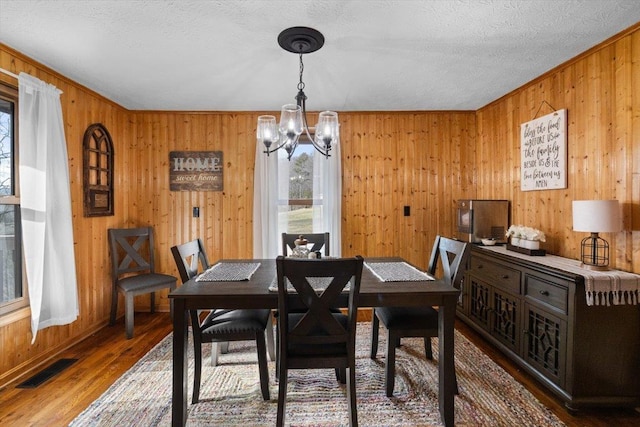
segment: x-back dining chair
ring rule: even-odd
[[[108,237],[111,261],[112,293],[110,320],[110,325],[114,325],[117,313],[118,293],[123,292],[125,299],[125,325],[127,339],[133,338],[134,320],[134,296],[150,293],[150,311],[155,313],[155,292],[165,289],[175,290],[177,282],[177,278],[173,276],[155,272],[154,249],[154,236],[152,227],[142,227],[140,228],[108,229]],[[171,315],[173,315],[173,303],[171,300],[170,305]]]
[[[392,397],[395,380],[395,350],[403,337],[423,337],[426,359],[433,359],[430,337],[438,337],[438,311],[432,307],[376,307],[372,316],[371,349],[370,355],[371,359],[375,359],[377,352],[378,344],[379,322],[382,322],[388,331],[387,340],[385,375],[385,390],[388,397]],[[434,243],[428,269],[428,273],[435,276],[439,258],[441,261],[444,279],[455,287],[460,289],[470,250],[470,244],[459,241],[437,236]]]
[[[328,231],[323,233],[316,233],[302,234],[311,246],[309,252],[324,251],[324,257],[329,256],[330,249],[329,239],[330,235]],[[287,256],[289,252],[295,248],[295,240],[299,238],[300,233],[282,233],[282,255]]]
[[[203,320],[197,310],[190,310],[190,315],[193,333],[194,351],[194,383],[192,399],[193,404],[198,403],[199,399],[202,368],[202,343],[212,343],[212,366],[216,365],[221,345],[234,341],[256,340],[261,392],[264,400],[270,400],[268,373],[266,354],[265,334],[270,347],[269,352],[273,360],[273,332],[271,310],[267,309],[220,309],[212,308]],[[210,267],[204,246],[201,239],[196,239],[183,244],[174,246],[170,248],[182,281],[184,283],[193,278],[199,273]]]
[[[355,378],[355,344],[357,311],[363,263],[363,257],[332,259],[297,259],[280,256],[276,259],[278,288],[278,366],[279,394],[276,426],[284,426],[288,375],[288,369],[330,369],[343,370],[346,377],[350,426],[358,426]],[[340,305],[338,299],[348,286],[348,305],[346,314],[334,312],[331,308]]]

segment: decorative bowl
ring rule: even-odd
[[[482,244],[486,246],[493,246],[496,244],[496,240],[492,238],[485,238],[481,239]]]

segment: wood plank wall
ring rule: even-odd
[[[513,202],[513,221],[539,227],[550,236],[546,246],[550,252],[577,259],[580,234],[571,231],[571,199],[615,196],[624,204],[626,230],[638,230],[640,223],[640,69],[640,34],[637,27],[476,112],[340,112],[343,168],[343,255],[399,255],[424,268],[435,233],[454,234],[454,203],[459,198],[506,198]],[[253,163],[255,156],[255,125],[258,113],[193,113],[129,111],[0,43],[0,66],[15,73],[25,71],[60,88],[69,153],[75,248],[81,315],[74,324],[43,329],[32,347],[28,309],[0,321],[0,386],[37,368],[61,350],[106,325],[109,313],[110,285],[106,232],[107,228],[151,224],[156,230],[159,271],[177,275],[169,249],[171,245],[199,236],[204,238],[211,258],[252,256]],[[531,120],[543,101],[568,111],[569,189],[523,192],[519,191],[519,124]],[[84,219],[82,205],[82,137],[86,127],[95,122],[103,123],[112,134],[115,150],[115,216]],[[168,188],[168,153],[173,150],[222,150],[225,169],[224,192],[171,192]],[[640,272],[638,231],[627,231],[611,237],[616,267]],[[158,299],[159,309],[168,310],[166,292]],[[139,299],[135,302],[140,310],[148,309],[148,299]],[[191,216],[193,206],[201,207],[200,219]],[[411,216],[403,217],[403,206],[411,206]],[[0,79],[16,85],[12,79],[0,74]]]
[[[572,201],[586,199],[618,199],[623,207],[624,232],[601,234],[611,244],[611,266],[640,273],[640,26],[636,25],[622,34],[605,42],[585,54],[568,62],[487,106],[477,112],[477,192],[479,198],[504,198],[512,201],[512,222],[542,229],[549,236],[543,247],[550,253],[576,259],[580,257],[580,242],[587,234],[572,231]],[[567,159],[568,185],[566,189],[522,192],[520,188],[520,124],[532,120],[540,108],[540,116],[554,111],[547,104],[558,110],[567,108]]]
[[[36,342],[31,346],[30,312],[27,308],[7,317],[0,318],[0,340],[2,347],[0,354],[0,386],[9,380],[38,366],[60,351],[105,325],[108,319],[111,298],[106,228],[129,224],[135,221],[128,209],[123,208],[137,203],[138,194],[127,190],[127,177],[119,173],[116,178],[118,189],[115,202],[118,209],[117,216],[90,218],[83,217],[82,166],[82,143],[84,132],[90,124],[98,122],[105,125],[113,138],[119,166],[137,153],[129,149],[132,145],[132,126],[130,122],[130,112],[82,86],[54,72],[4,45],[0,44],[0,67],[15,73],[25,72],[54,85],[62,91],[61,102],[68,148],[74,239],[79,295],[79,317],[76,322],[66,326],[49,328],[39,331]],[[17,87],[17,81],[13,78],[0,73],[2,81]]]

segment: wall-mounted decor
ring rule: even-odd
[[[222,151],[173,151],[169,153],[170,173],[170,191],[223,191],[223,155]]]
[[[525,123],[521,124],[521,191],[557,189],[567,188],[566,159],[567,143],[566,133],[567,127],[566,117],[567,111],[563,109]]]
[[[84,198],[84,213],[85,217],[109,216],[114,214],[113,161],[113,144],[110,134],[102,124],[97,123],[89,126],[84,134],[83,143],[83,176]]]

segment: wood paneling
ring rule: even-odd
[[[424,268],[436,233],[451,236],[454,232],[454,206],[458,198],[504,198],[512,201],[513,221],[541,228],[549,237],[545,247],[551,253],[577,258],[582,234],[571,231],[571,199],[616,197],[623,203],[626,231],[609,237],[617,267],[640,272],[640,230],[640,210],[640,32],[632,31],[475,112],[340,112],[343,171],[342,250],[344,255],[384,256],[397,254]],[[25,71],[60,88],[69,154],[75,249],[81,316],[70,325],[47,328],[39,332],[37,342],[32,346],[29,322],[25,312],[0,325],[0,384],[33,370],[56,353],[107,325],[110,300],[110,282],[106,230],[111,227],[152,225],[156,230],[158,271],[177,275],[169,249],[171,245],[198,237],[205,239],[210,258],[252,257],[253,166],[255,155],[255,124],[259,113],[128,111],[0,43],[0,66],[15,73]],[[544,100],[558,109],[568,108],[568,189],[520,192],[520,167],[519,124],[532,119]],[[82,137],[86,128],[95,121],[104,124],[113,137],[115,156],[115,216],[83,218],[82,195]],[[173,150],[223,151],[224,161],[224,192],[169,192],[169,152]],[[160,310],[169,310],[166,292],[156,299]],[[138,298],[135,305],[141,310],[148,310],[148,298]],[[192,207],[200,207],[200,218],[192,218]],[[403,216],[403,206],[411,206],[411,216]],[[0,74],[2,81],[18,83]]]
[[[29,309],[21,311],[19,320],[0,326],[0,340],[2,347],[0,359],[0,385],[13,378],[34,369],[60,351],[107,324],[110,305],[110,286],[108,252],[106,234],[107,228],[135,223],[136,219],[127,214],[126,207],[138,198],[138,194],[128,190],[128,179],[123,173],[122,161],[130,155],[132,127],[129,121],[130,115],[128,111],[74,82],[0,44],[0,67],[15,73],[25,72],[56,86],[62,91],[61,100],[68,149],[74,240],[79,297],[79,318],[71,325],[50,327],[39,331],[36,342],[31,346],[31,336]],[[104,124],[112,136],[117,159],[115,204],[117,211],[115,216],[90,218],[83,217],[82,158],[82,140],[84,132],[89,125],[96,122]],[[0,73],[0,80],[17,87],[17,80]]]
[[[580,242],[587,234],[572,231],[572,201],[584,199],[618,199],[623,207],[624,231],[619,233],[603,233],[611,246],[612,267],[630,271],[640,271],[640,248],[638,238],[640,223],[638,176],[640,171],[640,33],[637,25],[635,30],[620,38],[608,42],[544,75],[527,85],[477,111],[478,130],[476,151],[478,198],[504,198],[512,201],[512,222],[532,226],[542,230],[549,236],[543,247],[550,253],[577,259],[580,254]],[[520,188],[520,124],[532,120],[542,106],[539,116],[552,112],[547,103],[555,109],[567,109],[568,123],[567,135],[568,185],[566,189],[522,192]]]

